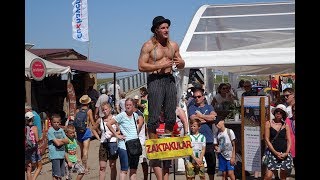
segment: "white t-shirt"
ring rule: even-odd
[[[95,105],[96,109],[97,107],[99,111],[98,110],[99,114],[98,113],[99,117],[104,117],[104,113],[102,111],[100,107],[101,106],[103,102],[108,102],[109,96],[105,94],[101,94],[103,95],[100,95]]]
[[[233,148],[231,140],[233,140],[235,139],[235,135],[232,129],[230,129],[230,131],[231,141],[227,132],[227,128],[224,128],[226,129],[222,132],[219,132],[217,138],[221,155],[225,158],[225,159],[230,160],[232,156],[232,152]]]
[[[222,97],[221,94],[217,93],[219,94],[217,94],[213,97],[216,99],[217,103],[215,104],[221,104],[226,101],[233,102],[233,100],[230,96],[230,94],[228,97],[228,93],[226,97]]]
[[[291,118],[293,116],[292,111],[292,106],[288,106],[286,109],[286,111],[288,114],[288,118]]]
[[[125,103],[126,99],[120,99],[119,105],[120,107],[121,112],[124,112],[125,110]]]
[[[109,142],[117,142],[117,138],[111,135],[113,135],[113,134],[109,129],[106,124],[108,122],[104,122],[101,117],[100,119],[99,117],[100,124],[101,136],[100,141],[101,143],[106,142],[107,142],[107,139],[110,139]],[[114,123],[112,126],[115,131],[117,130],[117,127]],[[114,117],[115,116],[111,117],[114,118]]]
[[[142,146],[146,145],[145,144],[146,138],[145,133],[145,129],[146,123],[145,125],[144,121],[139,134],[139,139]]]
[[[241,101],[242,94],[246,91],[242,88],[237,88],[236,91],[236,95],[239,101],[240,99]]]
[[[108,88],[108,93],[112,95],[114,94],[114,84],[113,83],[109,85]],[[120,94],[119,93],[120,89],[120,85],[116,84],[116,95],[115,96],[118,101],[120,98]]]

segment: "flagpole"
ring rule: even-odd
[[[89,55],[90,45],[90,41],[88,41],[87,47],[88,45],[87,54],[87,60],[90,60]]]

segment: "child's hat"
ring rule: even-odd
[[[32,112],[29,112],[25,113],[25,119],[29,119],[28,120],[34,117],[34,114]]]

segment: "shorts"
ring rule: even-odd
[[[199,175],[200,179],[202,177],[205,177],[205,168],[203,163],[201,166],[196,165],[198,164],[196,163],[187,162],[185,166],[186,170],[186,176],[189,178],[193,178],[196,176],[194,175]]]
[[[66,173],[69,178],[71,176],[71,172],[72,173],[84,174],[85,172],[85,168],[81,163],[75,162],[72,167],[69,167],[67,163],[66,164]]]
[[[110,154],[108,150],[108,144],[106,143],[101,143],[99,149],[99,161],[108,161],[109,159],[112,160],[116,160],[118,157],[118,152],[116,155],[112,156],[108,155]]]
[[[171,168],[172,166],[172,160],[165,160],[153,159],[149,161],[150,167],[156,167],[167,168]]]
[[[61,178],[65,176],[65,159],[53,159],[51,160],[52,166],[52,176],[55,177],[59,177]]]
[[[30,162],[31,160],[31,163],[35,163],[41,161],[41,156],[39,150],[35,150],[33,151],[25,151],[25,162],[26,164]]]
[[[77,140],[81,143],[88,139],[90,139],[92,136],[90,128],[87,128],[85,132],[83,133],[76,132],[77,138]]]
[[[139,164],[144,163],[142,162],[147,162],[146,151],[146,149],[144,145],[142,145],[142,155],[140,155],[139,160]]]
[[[226,172],[230,170],[234,170],[234,166],[230,164],[230,160],[225,159],[219,152],[218,156],[219,170],[219,171]]]
[[[138,167],[139,161],[139,157],[141,156],[131,157],[129,158],[126,150],[119,148],[118,147],[118,151],[120,160],[121,171],[128,171],[129,167],[131,168],[129,169],[137,169]]]

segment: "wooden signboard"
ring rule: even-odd
[[[241,106],[241,117],[242,121],[241,128],[242,155],[242,179],[246,179],[245,175],[245,171],[256,171],[261,172],[261,156],[262,158],[261,151],[261,143],[263,139],[264,126],[266,119],[269,119],[270,111],[270,101],[268,96],[246,96],[242,97]]]
[[[175,159],[189,156],[193,153],[190,136],[185,136],[181,137],[173,137],[157,139],[150,139],[146,140],[145,145],[146,149],[146,153],[149,160],[152,159],[162,159],[160,160]]]

